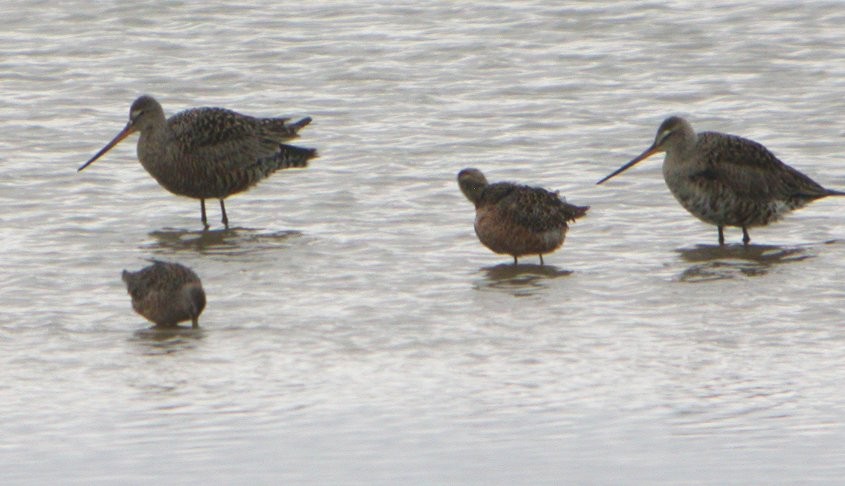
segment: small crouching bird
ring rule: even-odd
[[[568,203],[555,192],[551,192],[542,188],[526,186],[508,182],[489,183],[481,171],[474,168],[467,168],[460,171],[457,178],[460,190],[476,207],[475,231],[481,243],[496,253],[512,255],[516,266],[519,256],[537,254],[543,266],[543,254],[550,253],[562,246],[568,228],[568,224],[585,215],[590,206],[576,206]]]
[[[196,273],[181,264],[153,260],[153,264],[135,272],[123,271],[122,278],[132,299],[132,307],[139,314],[160,327],[175,327],[180,322],[190,320],[194,328],[198,327],[198,319],[206,304],[206,297],[200,280]]]

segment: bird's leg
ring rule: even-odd
[[[228,220],[224,204],[224,200],[220,198],[220,204],[222,215],[222,222],[227,230],[228,228],[229,230]]]
[[[199,327],[198,322],[198,317],[194,316],[193,318],[192,316],[192,328],[197,328]]]
[[[205,206],[204,199],[201,198],[201,219],[205,230],[209,230],[209,226],[207,222],[206,211]]]
[[[748,246],[751,240],[746,227],[744,226],[742,227],[743,235],[743,242],[744,246]]]
[[[724,246],[724,227],[720,225],[719,227],[718,225],[718,238],[719,244],[720,246]]]
[[[538,254],[540,261],[541,266],[545,265],[544,264],[544,262],[542,254]]]
[[[518,261],[517,262],[517,258],[514,254],[513,259],[514,257],[514,263],[512,264],[517,265]]]

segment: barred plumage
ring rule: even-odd
[[[299,130],[311,122],[310,116],[291,124],[288,118],[256,118],[221,108],[198,108],[186,110],[166,119],[162,107],[154,98],[144,95],[135,100],[130,109],[130,120],[124,129],[110,142],[78,170],[82,170],[132,133],[140,132],[137,153],[142,166],[166,189],[172,193],[201,200],[201,217],[204,227],[208,228],[204,200],[210,198],[219,199],[222,213],[222,222],[228,228],[224,199],[229,196],[247,190],[277,170],[307,166],[308,160],[317,156],[315,149],[295,147],[280,142],[296,137]]]
[[[802,207],[815,200],[829,196],[843,196],[845,192],[826,189],[802,173],[784,163],[761,144],[738,136],[714,132],[704,132],[697,134],[685,119],[675,116],[666,119],[658,129],[654,143],[640,155],[598,182],[600,184],[656,153],[665,152],[663,175],[667,185],[674,196],[685,209],[704,222],[718,226],[718,244],[724,245],[724,226],[742,227],[744,245],[750,243],[748,228],[766,225],[779,219],[791,211]]]
[[[122,278],[132,299],[132,306],[136,312],[157,325],[167,327],[176,326],[179,322],[191,320],[193,327],[198,327],[198,319],[206,304],[206,297],[199,277],[190,269],[180,264],[153,260],[153,264],[135,272],[123,271]]]
[[[538,187],[532,187],[505,182],[489,184],[481,171],[472,167],[459,171],[458,178],[459,187],[464,194],[476,207],[475,231],[480,241],[495,253],[508,254],[514,257],[514,264],[518,263],[518,257],[529,254],[537,254],[543,265],[543,254],[552,252],[562,246],[569,223],[585,215],[590,206],[576,206],[563,201],[558,194]]]

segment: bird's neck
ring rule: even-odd
[[[142,131],[139,138],[137,149],[138,158],[142,165],[154,176],[165,167],[170,158],[167,152],[171,145],[168,141],[170,133],[166,126],[151,127]]]

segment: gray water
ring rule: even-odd
[[[667,192],[657,156],[600,187],[594,183],[648,147],[662,118],[681,113],[698,128],[752,137],[827,187],[845,189],[845,7],[839,2],[642,2],[245,2],[224,5],[163,2],[8,2],[0,5],[0,283],[0,478],[4,484],[178,483],[183,484],[610,484],[758,484],[841,481],[845,471],[845,331],[843,323],[845,232],[841,200],[822,200],[774,225],[751,230],[753,247],[742,249],[738,229],[728,229],[729,248],[716,248],[716,230],[687,214]],[[198,202],[167,193],[137,164],[133,136],[81,174],[75,170],[124,126],[132,100],[144,92],[157,97],[169,115],[193,106],[223,106],[258,116],[313,116],[297,143],[321,151],[306,171],[283,171],[226,202],[233,230],[221,231],[216,203],[208,206],[212,231],[201,232]],[[538,262],[527,256],[518,268],[481,246],[472,231],[473,209],[458,190],[454,176],[464,167],[479,167],[493,180],[510,180],[560,190],[572,203],[593,206],[588,216],[572,226],[563,249]],[[157,332],[131,309],[119,272],[145,266],[148,258],[180,261],[201,275],[209,300],[199,331]]]

